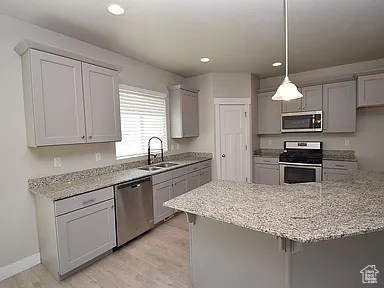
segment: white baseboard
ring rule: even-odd
[[[39,264],[40,264],[41,260],[40,259],[40,253],[36,253],[36,254],[30,256],[16,262],[0,268],[0,281],[1,281],[10,277]]]

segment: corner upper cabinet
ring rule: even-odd
[[[356,81],[345,81],[347,82],[342,82],[323,85],[323,133],[351,133],[356,132]]]
[[[22,41],[14,49],[22,58],[22,65],[27,138],[28,147],[58,145],[121,141],[120,125],[120,114],[118,88],[118,71],[122,70],[116,66],[95,60],[63,50],[28,41]],[[89,64],[93,62],[98,65]]]
[[[115,71],[86,63],[82,63],[83,87],[84,92],[85,114],[87,137],[87,143],[121,141],[120,108],[119,98],[118,75],[117,71]]]
[[[199,135],[198,105],[198,91],[192,89],[186,88],[180,85],[176,85],[174,86],[168,87],[170,98],[170,107],[171,129],[171,138],[177,138],[198,137]]]
[[[263,93],[258,93],[258,102],[257,106],[258,113],[257,118],[258,116],[258,134],[281,134],[281,101],[275,101],[270,98],[274,95],[274,92],[267,92]]]
[[[358,77],[358,95],[357,106],[360,107],[384,106],[384,73],[379,74],[367,75]]]

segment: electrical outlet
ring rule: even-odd
[[[175,146],[173,145],[171,145],[171,150],[172,152],[175,148]]]
[[[345,146],[349,147],[350,145],[350,141],[349,140],[345,140]]]
[[[62,161],[61,157],[54,157],[54,167],[57,168],[62,166]]]
[[[268,140],[268,145],[271,146],[272,146],[272,140]]]
[[[177,150],[181,149],[180,148],[180,144],[177,144],[176,147]]]
[[[101,159],[101,153],[95,153],[95,157],[96,161],[100,161]]]

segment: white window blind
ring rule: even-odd
[[[167,151],[167,132],[166,109],[166,94],[123,85],[120,85],[119,89],[120,101],[121,123],[122,141],[116,143],[116,155],[117,159],[139,156],[147,154],[148,145],[148,141],[152,136],[156,136],[163,140],[163,145],[164,151]],[[151,150],[155,152],[160,149],[160,142],[154,139],[151,143]]]

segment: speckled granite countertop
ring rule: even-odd
[[[346,161],[355,162],[357,161],[355,157],[355,151],[351,150],[323,150],[323,160],[338,161]],[[279,149],[268,149],[262,148],[264,149],[258,149],[254,151],[254,157],[267,157],[278,158],[279,154],[283,152],[283,150]]]
[[[214,181],[171,200],[165,203],[165,206],[227,223],[304,243],[333,239],[384,230],[384,172],[357,172],[353,173],[347,181],[331,181],[320,183],[300,184],[279,186],[251,184],[226,181]]]
[[[88,176],[85,172],[80,178],[77,174],[82,173],[82,171],[60,175],[45,177],[31,180],[29,184],[29,191],[32,193],[54,201],[62,199],[84,193],[106,187],[133,180],[143,177],[157,174],[176,169],[211,159],[210,155],[202,155],[192,156],[188,156],[169,160],[170,159],[164,159],[167,161],[171,161],[180,165],[169,168],[162,169],[154,172],[143,171],[132,167],[123,170],[115,171],[110,171],[116,168],[115,167],[109,166],[107,170],[109,172],[98,175],[92,175],[95,169],[85,170],[92,176]],[[144,166],[142,161],[137,167]]]

